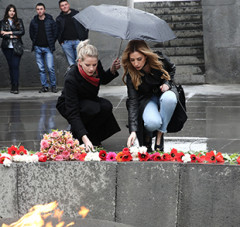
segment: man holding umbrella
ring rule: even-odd
[[[80,12],[78,11],[70,8],[70,4],[69,4],[68,0],[59,0],[59,7],[61,11],[59,15],[56,19],[57,26],[58,30],[58,40],[60,45],[61,45],[69,64],[70,65],[74,64],[77,56],[76,49],[76,48],[80,41],[84,40],[88,38],[88,30],[80,23],[76,21],[73,17],[75,15]]]

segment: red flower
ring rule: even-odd
[[[79,161],[84,161],[87,154],[88,153],[83,153],[78,156]]]
[[[125,147],[126,148],[123,148],[122,152],[130,152],[129,148]]]
[[[45,155],[40,155],[39,157],[38,155],[39,161],[40,162],[46,162],[47,160],[47,156]]]
[[[199,153],[197,157],[196,156],[198,163],[203,163],[205,160],[205,156],[200,153]]]
[[[175,161],[177,160],[177,156],[178,154],[177,149],[173,148],[170,153],[172,160]]]
[[[105,150],[101,150],[100,149],[99,156],[101,160],[102,161],[106,161],[107,152]]]
[[[25,148],[23,147],[25,146],[20,146],[17,152],[18,155],[24,155],[25,154],[26,156],[27,152]]]
[[[193,154],[189,157],[191,158],[191,162],[194,163],[197,161],[197,158],[195,154]]]
[[[161,157],[160,153],[155,153],[153,159],[155,161],[162,161],[162,157]]]
[[[220,152],[218,152],[216,156],[216,161],[220,163],[224,163],[224,159],[222,153]]]
[[[167,153],[164,153],[162,156],[162,160],[165,161],[170,161],[171,159],[171,155]]]
[[[132,157],[130,152],[124,151],[123,152],[122,161],[126,162],[131,161],[132,161]]]
[[[237,159],[237,163],[240,164],[240,155]]]
[[[8,154],[12,156],[13,156],[17,155],[18,151],[18,148],[12,145],[9,149],[8,147]]]
[[[148,161],[150,158],[150,156],[148,152],[146,152],[142,153],[138,152],[138,157],[140,161]]]
[[[3,163],[6,158],[10,160],[9,158],[5,156],[1,156],[0,159],[0,164],[4,164]]]
[[[214,153],[214,151],[209,151],[211,152],[207,152],[205,158],[205,160],[209,163],[215,163],[216,161],[216,157]]]
[[[179,162],[183,162],[182,158],[185,154],[183,152],[179,152],[178,154],[177,152],[177,161]]]

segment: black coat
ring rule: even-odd
[[[55,49],[55,44],[57,37],[57,28],[56,23],[51,15],[47,14],[45,14],[45,17],[44,22],[46,35],[49,49],[52,53]],[[29,34],[32,41],[32,52],[34,49],[34,47],[37,40],[38,30],[38,15],[36,15],[31,21],[29,28]]]
[[[138,140],[140,145],[142,146],[144,141],[144,126],[142,118],[142,115],[145,107],[153,95],[161,96],[162,94],[160,87],[163,84],[168,84],[171,89],[171,84],[174,78],[176,68],[174,64],[170,62],[168,58],[160,52],[157,52],[160,58],[163,63],[164,69],[169,72],[171,79],[172,80],[168,81],[161,79],[162,72],[155,69],[151,69],[151,73],[148,74],[142,70],[143,75],[141,84],[138,88],[138,91],[134,88],[131,78],[129,74],[127,74],[126,79],[128,94],[128,98],[126,103],[128,111],[128,119],[129,131],[130,133],[134,131],[137,133]]]
[[[89,31],[80,23],[74,18],[73,19],[73,20],[76,30],[78,37],[79,40],[82,41],[88,38],[88,33]],[[64,29],[65,21],[63,12],[61,12],[59,16],[56,19],[58,34],[58,40],[61,45],[64,41],[62,36]],[[73,16],[75,15],[80,12],[74,9],[71,9],[71,15]]]
[[[19,43],[23,44],[21,37],[25,34],[25,32],[24,25],[22,20],[18,18],[19,23],[19,27],[17,27],[13,24],[11,27],[8,20],[2,20],[0,24],[1,24],[1,31],[12,31],[14,36],[16,36],[19,38],[14,38],[12,39],[10,37],[10,35],[4,35],[6,36],[0,35],[1,38],[3,38],[1,46],[3,49],[7,49],[11,39],[13,44],[13,46],[14,46]]]
[[[76,64],[71,66],[70,70],[66,73],[64,88],[61,95],[58,99],[57,106],[58,111],[66,118],[71,126],[71,130],[73,133],[75,138],[81,141],[82,135],[87,135],[93,140],[97,140],[101,141],[109,137],[120,130],[120,129],[112,113],[112,109],[110,112],[110,116],[107,117],[107,119],[102,119],[97,117],[100,110],[100,103],[105,102],[109,105],[109,101],[102,98],[98,97],[98,95],[100,84],[107,84],[117,76],[119,76],[117,72],[114,76],[109,70],[105,71],[104,70],[99,60],[97,70],[98,68],[98,74],[100,79],[100,83],[97,87],[91,84],[84,79],[79,72],[78,68]],[[93,119],[90,122],[89,119]],[[94,125],[93,122],[97,122]]]

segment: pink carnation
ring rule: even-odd
[[[64,160],[62,155],[57,155],[54,160],[57,161],[63,161]]]
[[[43,139],[42,141],[41,139],[41,148],[44,149],[49,148],[49,144],[48,140]]]
[[[113,152],[109,152],[106,157],[106,161],[116,161],[116,153]]]
[[[68,139],[67,142],[67,144],[70,144],[73,148],[74,144],[74,141],[72,139]]]
[[[64,159],[68,159],[70,155],[70,152],[69,152],[65,150],[65,151],[62,152],[62,155]]]
[[[53,131],[50,136],[54,138],[60,137],[59,136],[59,132],[57,131]]]

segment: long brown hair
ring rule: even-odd
[[[15,6],[13,4],[9,4],[6,8],[3,20],[6,21],[8,21],[8,17],[9,17],[8,13],[12,7],[14,10],[15,14],[13,18],[13,23],[19,30],[19,22],[17,14],[17,10]]]
[[[145,41],[139,40],[130,40],[128,44],[122,55],[122,65],[124,69],[124,74],[122,79],[125,84],[126,84],[125,78],[128,72],[132,80],[134,86],[136,90],[138,90],[138,86],[142,83],[141,78],[144,74],[137,70],[136,70],[130,61],[130,54],[136,51],[142,54],[147,57],[147,64],[152,68],[162,71],[163,74],[161,76],[162,79],[170,80],[170,77],[168,73],[163,67],[163,63],[159,60],[159,56],[152,51],[146,43]]]

